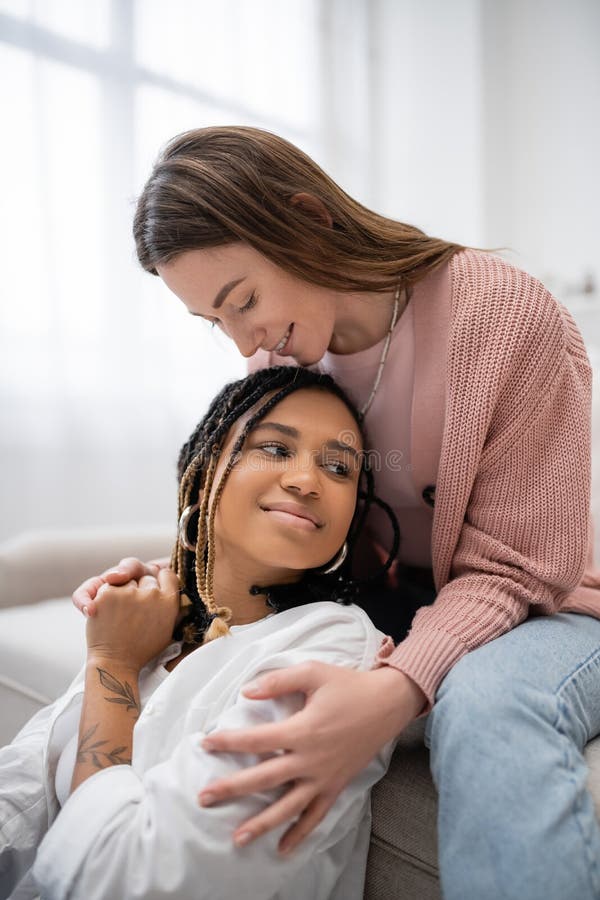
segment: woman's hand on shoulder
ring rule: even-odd
[[[86,627],[87,655],[88,662],[114,660],[124,664],[133,669],[139,671],[171,643],[173,631],[180,607],[178,577],[172,570],[165,568],[157,571],[157,576],[143,575],[138,582],[134,580],[120,586],[102,584],[97,593],[98,610],[96,616],[88,618]]]
[[[78,610],[91,618],[97,613],[97,604],[96,600],[99,589],[105,584],[117,586],[126,584],[132,581],[138,581],[145,575],[157,576],[158,571],[169,566],[168,558],[152,560],[147,564],[136,558],[131,557],[122,559],[117,565],[108,569],[99,575],[88,578],[75,590],[72,596],[72,602]]]
[[[282,754],[205,787],[200,796],[201,805],[205,805],[267,790],[291,783],[291,787],[274,803],[236,829],[234,841],[247,831],[251,840],[287,821],[299,817],[278,844],[281,853],[292,850],[319,824],[347,784],[367,766],[380,750],[420,713],[427,698],[414,682],[401,672],[388,666],[365,672],[314,661],[266,673],[257,680],[258,688],[246,684],[242,694],[254,699],[267,699],[298,691],[306,694],[306,703],[303,709],[281,722],[257,726],[252,729],[211,733],[201,744],[204,749],[217,751],[263,753],[285,750]],[[207,804],[204,799],[209,792],[215,798]]]

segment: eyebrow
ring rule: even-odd
[[[252,433],[260,429],[272,429],[291,437],[300,438],[300,432],[294,427],[274,422],[258,422],[251,430]],[[332,449],[337,449],[349,452],[357,460],[359,456],[359,452],[349,445],[334,439],[325,442],[325,446]]]
[[[212,304],[212,308],[219,309],[222,305],[230,291],[241,282],[245,280],[245,276],[242,278],[228,282],[221,288]],[[197,317],[206,318],[203,314],[188,309],[189,314]]]
[[[228,282],[220,289],[211,306],[216,309],[220,308],[230,291],[241,282],[245,280],[245,275],[244,277]]]

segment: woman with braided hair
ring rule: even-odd
[[[491,254],[432,237],[415,227],[377,214],[352,199],[303,152],[278,136],[258,129],[232,126],[197,129],[175,137],[161,153],[138,200],[134,228],[138,259],[145,270],[161,278],[193,315],[205,318],[231,338],[254,369],[274,364],[301,365],[332,374],[358,405],[381,464],[374,472],[376,489],[398,515],[402,540],[385,588],[368,608],[374,620],[398,642],[381,653],[373,670],[356,674],[332,666],[283,667],[260,680],[256,697],[271,698],[302,691],[308,700],[296,720],[210,735],[213,753],[286,752],[279,771],[260,765],[207,785],[205,802],[228,802],[275,788],[283,792],[277,801],[237,826],[260,841],[288,822],[280,847],[299,851],[348,782],[364,768],[389,738],[417,717],[426,717],[425,739],[439,798],[438,835],[440,879],[445,900],[597,898],[600,894],[600,829],[587,785],[583,746],[600,732],[600,579],[593,569],[590,520],[590,429],[591,369],[580,333],[568,311],[535,279]],[[140,578],[151,569],[139,560],[125,560],[119,568],[87,581],[74,593],[74,603],[94,617],[97,586]],[[371,548],[384,542],[387,524],[377,508],[366,523]]]
[[[276,754],[214,756],[201,748],[201,739],[218,727],[244,727],[294,716],[304,705],[303,694],[255,703],[242,694],[243,684],[278,666],[312,662],[363,671],[374,665],[378,651],[392,642],[354,602],[360,587],[352,572],[354,545],[373,502],[388,513],[394,537],[385,570],[398,549],[398,528],[391,510],[375,498],[358,410],[329,376],[279,366],[257,372],[222,389],[179,456],[179,527],[170,567],[119,587],[106,584],[96,593],[97,614],[87,620],[87,663],[63,696],[37,714],[0,754],[0,897],[36,896],[101,900],[174,896],[181,898],[294,898],[361,899],[370,834],[369,788],[385,773],[395,742],[393,730],[372,762],[345,788],[301,852],[282,860],[276,852],[280,834],[249,846],[230,840],[235,818],[259,811],[280,793],[268,790],[234,804],[204,808],[196,795],[202,784],[262,760],[276,771],[286,761]]]

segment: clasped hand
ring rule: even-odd
[[[143,575],[138,582],[134,580],[120,586],[103,583],[95,594],[96,614],[87,618],[86,631],[88,659],[116,660],[139,672],[146,664],[160,653],[172,640],[173,631],[179,611],[179,581],[174,572],[168,569],[160,569],[155,575]]]

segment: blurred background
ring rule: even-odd
[[[87,0],[0,0],[0,211],[0,540],[30,529],[171,522],[176,512],[175,465],[177,451],[223,382],[244,375],[245,363],[225,338],[190,316],[158,279],[142,272],[135,259],[131,228],[135,200],[163,143],[180,131],[209,124],[253,124],[278,132],[306,150],[342,187],[365,204],[441,237],[481,247],[510,247],[507,259],[542,279],[579,321],[597,372],[600,365],[600,2],[594,0]]]

